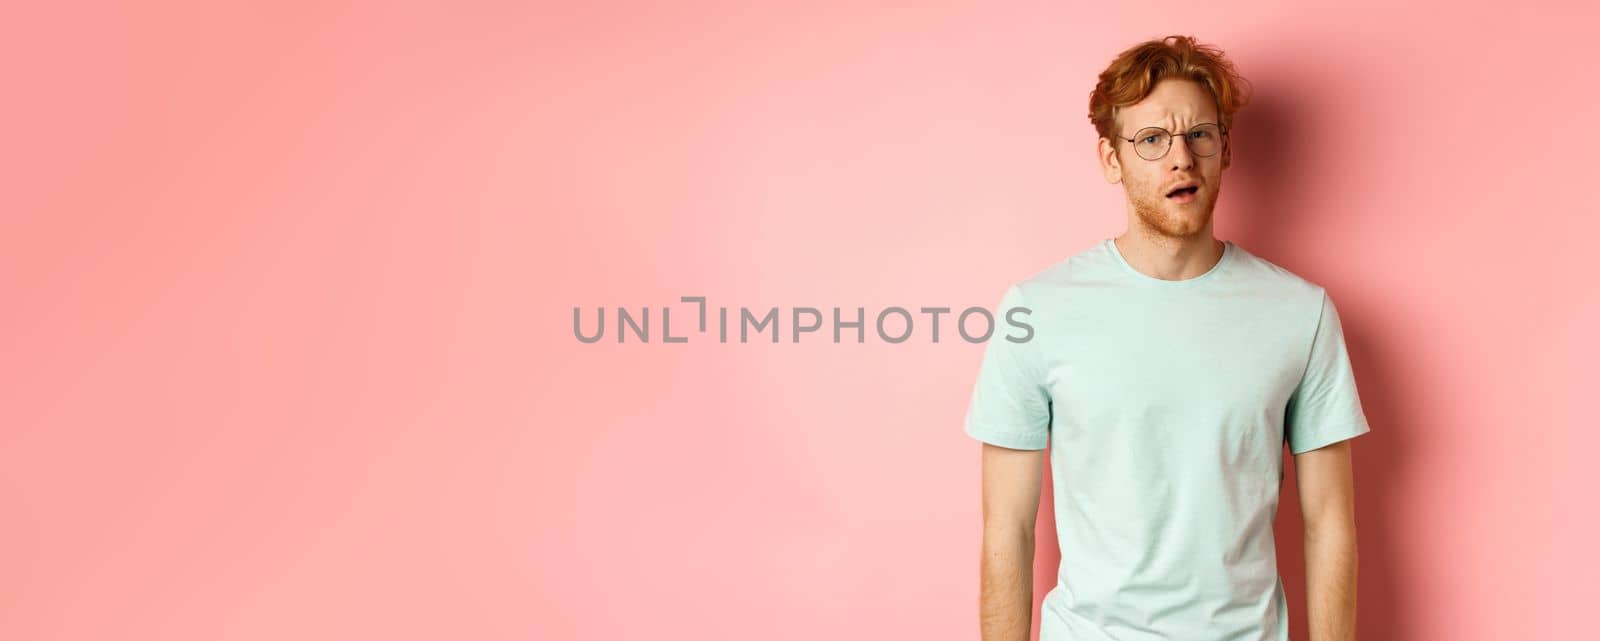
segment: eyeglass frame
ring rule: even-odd
[[[1135,144],[1135,153],[1142,159],[1152,162],[1156,162],[1164,159],[1166,155],[1170,153],[1173,145],[1171,139],[1181,134],[1186,138],[1185,146],[1189,146],[1186,136],[1197,128],[1208,125],[1216,126],[1219,131],[1219,135],[1225,139],[1229,131],[1219,123],[1206,122],[1197,124],[1184,131],[1175,133],[1158,126],[1147,126],[1135,131],[1136,136],[1132,138],[1125,138],[1119,135],[1112,135],[1116,138]],[[1147,158],[1137,153],[1137,134],[1149,129],[1157,129],[1167,134],[1169,138],[1168,146],[1161,156],[1154,158]],[[1191,146],[1190,153],[1194,153],[1198,157],[1207,158],[1215,156],[1223,150],[1219,147],[1217,152],[1204,155],[1195,153]]]

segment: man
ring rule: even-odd
[[[1045,448],[1049,445],[1061,559],[1059,576],[1041,605],[1040,641],[1283,641],[1288,639],[1288,614],[1276,561],[1273,526],[1282,480],[1282,447],[1294,454],[1304,525],[1310,641],[1349,641],[1354,638],[1356,565],[1350,439],[1370,431],[1358,397],[1337,311],[1324,289],[1213,234],[1212,214],[1231,155],[1228,133],[1234,113],[1247,102],[1246,85],[1220,51],[1176,35],[1125,50],[1102,74],[1090,102],[1103,176],[1126,191],[1128,228],[1008,287],[998,308],[1026,307],[1034,336],[1022,343],[997,335],[986,346],[964,430],[982,443],[983,534],[980,619],[984,641],[1026,641],[1031,628],[1033,539]]]

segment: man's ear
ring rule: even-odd
[[[1224,136],[1224,146],[1222,151],[1221,166],[1223,170],[1228,169],[1231,164],[1231,135],[1227,136]]]
[[[1109,184],[1115,184],[1121,182],[1121,173],[1120,160],[1115,147],[1109,139],[1102,137],[1097,141],[1097,152],[1099,161],[1101,165],[1104,178]]]

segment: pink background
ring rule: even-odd
[[[1224,46],[1258,90],[1239,120],[1216,233],[1327,287],[1339,302],[1372,432],[1356,445],[1362,639],[1593,639],[1595,406],[1597,101],[1589,8],[1516,1],[1472,17],[1461,3],[1163,4],[838,3],[518,6],[514,3],[369,3],[19,3],[4,9],[0,241],[0,637],[8,639],[976,639],[980,447],[959,430],[981,348],[961,341],[848,344],[580,344],[571,333],[572,307],[660,307],[692,294],[729,307],[992,306],[1007,283],[1124,229],[1121,191],[1098,176],[1086,103],[1095,75],[1124,46],[1177,31]],[[1280,538],[1297,639],[1305,639],[1297,507],[1289,491],[1280,510]],[[1037,599],[1050,584],[1057,557],[1047,503],[1042,514]]]

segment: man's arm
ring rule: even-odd
[[[1295,460],[1299,498],[1304,522],[1304,545],[1306,576],[1307,618],[1309,625],[1310,641],[1351,641],[1355,640],[1357,555],[1350,439],[1296,455]]]
[[[1019,450],[983,443],[982,448],[982,491],[983,533],[979,613],[982,641],[1026,641],[1030,638],[1033,601],[1032,577],[1035,543],[1035,525],[1041,489],[1042,467],[1045,450]]]

